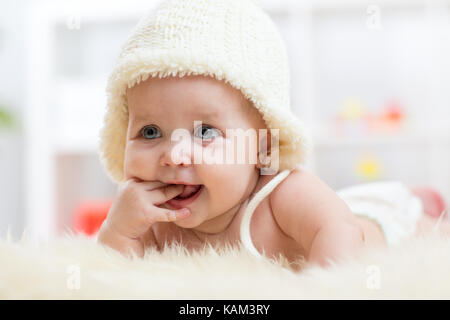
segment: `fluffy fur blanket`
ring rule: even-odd
[[[217,249],[209,247],[191,254],[179,246],[174,246],[161,253],[149,251],[143,259],[127,259],[111,249],[98,245],[94,239],[80,236],[66,236],[39,245],[23,239],[19,241],[0,240],[0,299],[235,299],[450,299],[450,240],[434,236],[414,240],[386,250],[373,249],[364,253],[354,260],[324,268],[304,264],[301,270],[296,272],[283,268],[289,266],[282,260],[259,260],[251,256],[243,249]]]

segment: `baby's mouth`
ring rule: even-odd
[[[178,195],[178,196],[173,198],[168,201],[167,200],[167,204],[173,208],[178,209],[180,209],[189,205],[197,200],[200,196],[204,187],[203,185],[184,185],[184,187],[183,192]]]
[[[201,189],[201,185],[184,185],[184,189],[183,192],[173,199],[182,200],[189,198],[193,196]]]

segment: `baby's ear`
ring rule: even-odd
[[[259,140],[258,151],[259,153],[263,152],[263,153],[267,152],[268,155],[270,155],[271,149],[271,133],[269,129],[264,129],[260,131],[259,132]]]
[[[258,157],[257,162],[257,168],[266,167],[270,166],[271,146],[271,137],[270,130],[266,129],[259,131]]]

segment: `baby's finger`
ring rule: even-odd
[[[169,185],[159,181],[144,181],[137,178],[132,178],[127,181],[137,185],[144,188],[147,191],[149,191],[166,186],[168,186]]]
[[[176,210],[165,209],[165,208],[154,207],[151,214],[149,216],[149,223],[152,224],[156,222],[167,222],[174,221],[186,218],[190,215],[190,211],[188,208],[184,208]]]
[[[168,186],[152,190],[152,203],[155,205],[163,204],[164,203],[182,193],[184,189],[184,185],[168,185]]]

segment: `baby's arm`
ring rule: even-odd
[[[270,203],[274,217],[282,230],[289,236],[296,240],[305,251],[307,261],[327,265],[329,260],[338,260],[356,254],[364,245],[364,234],[363,229],[356,218],[342,199],[330,188],[318,178],[303,168],[296,168],[291,173],[270,195]]]

